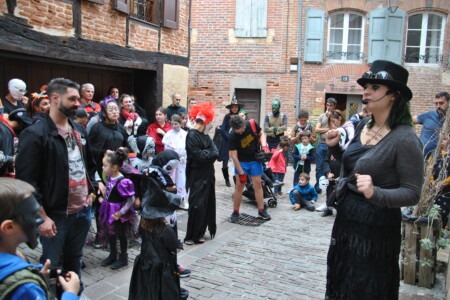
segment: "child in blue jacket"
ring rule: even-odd
[[[316,203],[318,196],[316,191],[314,187],[310,183],[310,176],[306,173],[301,173],[299,177],[299,181],[289,193],[289,198],[294,207],[292,208],[296,211],[303,207],[310,211],[316,210],[314,204]]]
[[[33,249],[38,245],[38,239],[39,227],[44,221],[39,213],[40,206],[36,199],[32,194],[35,189],[29,184],[19,180],[10,178],[0,178],[0,205],[2,208],[0,211],[0,299],[11,300],[31,299],[36,300],[57,299],[55,293],[55,289],[51,287],[48,282],[50,274],[50,262],[48,259],[44,266],[30,264],[17,255],[17,246],[25,241],[29,247]],[[79,278],[75,272],[68,272],[64,276],[60,274],[54,274],[57,278],[57,284],[62,290],[62,294],[59,299],[68,300],[78,299],[77,293],[79,292],[80,284]]]

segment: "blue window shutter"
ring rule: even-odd
[[[387,25],[386,40],[387,44],[386,49],[386,60],[388,60],[398,64],[402,64],[403,60],[403,47],[406,12],[398,8],[395,13],[389,13],[387,16]]]
[[[236,0],[236,15],[235,32],[235,36],[238,37],[250,37],[251,35],[251,26],[252,4],[252,0]]]
[[[393,14],[389,12],[386,8],[382,8],[373,11],[370,13],[369,32],[368,63],[371,63],[376,60],[379,59],[389,60],[398,64],[402,63],[404,28],[406,14],[403,10],[399,9]]]
[[[266,37],[267,35],[267,0],[253,0],[252,3],[252,13],[251,36],[254,37]]]
[[[324,29],[325,13],[320,10],[312,8],[308,8],[307,14],[306,27],[305,47],[304,58],[304,62],[323,62],[323,53],[324,33]]]

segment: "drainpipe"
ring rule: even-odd
[[[296,117],[298,114],[300,109],[301,103],[300,99],[301,95],[301,81],[302,65],[301,61],[302,53],[302,27],[303,5],[303,0],[300,0],[299,8],[299,12],[298,33],[298,57],[297,68],[296,97]]]

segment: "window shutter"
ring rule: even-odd
[[[304,62],[316,62],[320,63],[323,62],[323,54],[324,32],[325,12],[314,8],[308,8],[307,14],[306,27],[305,47],[304,58]]]
[[[173,29],[178,29],[178,0],[164,0],[163,3],[163,27],[165,27]]]
[[[238,37],[250,37],[251,35],[251,30],[252,0],[236,0],[236,11],[235,32],[235,36]]]
[[[124,13],[129,14],[129,0],[115,0],[115,9]]]
[[[266,37],[267,35],[267,0],[253,0],[252,3],[251,34],[252,37]]]
[[[398,64],[402,64],[402,55],[404,32],[404,27],[406,15],[405,11],[399,9],[394,13],[390,13],[386,7],[372,11],[370,14],[369,31],[369,40],[368,63],[371,63],[378,59],[382,59],[389,60]]]

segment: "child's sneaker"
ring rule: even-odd
[[[180,278],[185,278],[190,276],[191,274],[191,270],[189,269],[184,268],[178,265],[179,275]]]
[[[271,218],[271,216],[267,213],[267,209],[265,207],[263,210],[258,212],[260,218],[264,219],[265,220],[270,220]]]

